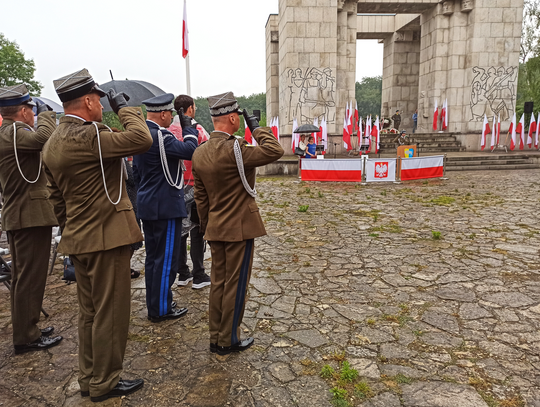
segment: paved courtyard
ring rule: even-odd
[[[253,272],[242,334],[255,337],[255,346],[243,353],[220,358],[208,352],[208,289],[174,288],[176,302],[190,309],[186,318],[154,325],[146,319],[144,279],[133,280],[131,324],[123,378],[145,378],[145,387],[127,398],[107,400],[103,406],[268,406],[463,407],[499,407],[540,406],[540,265],[539,258],[540,170],[449,173],[449,179],[390,184],[300,183],[297,178],[260,178],[257,185],[260,210],[266,224],[268,236],[257,239]],[[13,356],[8,291],[0,287],[0,406],[85,406],[96,405],[80,397],[77,381],[77,316],[76,287],[62,282],[60,261],[48,281],[44,306],[51,315],[41,326],[54,325],[65,341],[48,351]],[[143,250],[134,259],[136,267],[142,268]]]

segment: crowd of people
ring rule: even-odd
[[[63,338],[55,333],[54,327],[38,328],[41,307],[45,291],[52,227],[58,225],[63,232],[58,251],[70,256],[74,264],[77,283],[80,394],[96,402],[133,393],[144,385],[144,379],[124,380],[121,376],[130,320],[131,273],[130,260],[133,252],[143,240],[146,253],[145,266],[146,302],[149,320],[154,323],[182,317],[189,311],[173,302],[171,289],[177,277],[179,287],[191,282],[194,290],[209,286],[209,351],[221,355],[244,351],[254,344],[254,338],[240,339],[240,331],[253,259],[254,239],[266,234],[256,203],[255,169],[281,158],[284,151],[268,127],[260,127],[256,117],[241,111],[232,91],[208,98],[214,130],[210,135],[195,121],[196,107],[192,97],[167,94],[145,100],[146,120],[140,107],[129,107],[129,95],[101,89],[87,70],[83,69],[54,81],[54,86],[66,112],[56,126],[56,113],[47,105],[33,100],[24,84],[0,88],[0,115],[4,118],[0,130],[0,185],[3,192],[2,229],[6,231],[12,259],[11,310],[15,354],[44,350],[60,344]],[[125,130],[110,129],[102,123],[102,97],[106,97]],[[233,134],[239,130],[241,113],[258,145],[254,146]],[[205,239],[210,246],[212,262],[210,277],[205,272],[203,261]],[[192,273],[187,266],[187,233],[191,235]],[[132,171],[126,167],[126,156],[134,158]],[[37,124],[35,128],[33,108],[37,109]],[[130,186],[132,203],[126,187],[126,180]]]

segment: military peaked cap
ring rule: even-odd
[[[106,94],[94,81],[86,68],[53,81],[56,92],[62,102],[67,102],[78,98],[88,94],[93,91],[99,94],[100,98],[106,96]]]
[[[146,107],[146,111],[153,112],[170,111],[174,110],[174,103],[173,105],[174,95],[172,93],[168,93],[147,99],[142,102]]]
[[[18,84],[20,85],[1,87],[0,90],[0,107],[17,106],[17,105],[26,104],[33,106],[35,106],[35,102],[33,102],[26,85],[22,84]]]
[[[220,116],[236,112],[239,114],[242,114],[237,101],[234,96],[233,92],[227,92],[219,95],[212,96],[207,99],[209,104],[210,115],[214,117]]]

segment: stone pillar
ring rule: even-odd
[[[420,59],[420,33],[417,31],[398,31],[384,39],[383,70],[382,109],[381,115],[389,118],[399,109],[402,117],[400,128],[405,129],[411,132],[413,127],[412,116],[418,105],[418,87]],[[374,114],[379,114],[379,112],[370,112]]]
[[[278,15],[274,14],[269,16],[266,27],[266,95],[267,117],[268,119],[279,114],[279,79],[278,73],[279,69],[279,42]]]

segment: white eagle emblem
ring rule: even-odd
[[[381,163],[376,163],[375,166],[375,178],[384,178],[388,177],[388,164],[383,162]]]

